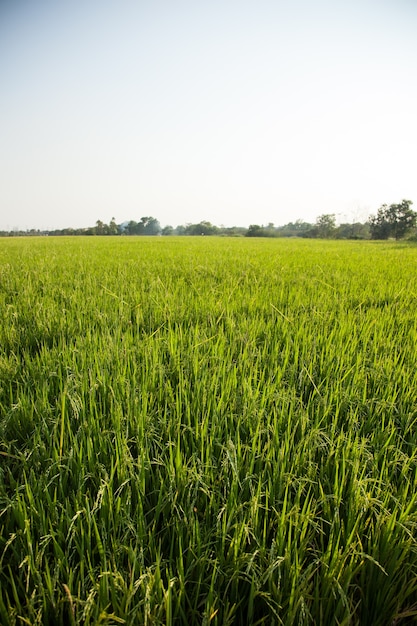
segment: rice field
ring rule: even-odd
[[[117,238],[8,239],[0,241],[0,621],[1,625],[235,625],[394,625],[417,623],[417,247],[410,244],[338,241],[196,238]]]

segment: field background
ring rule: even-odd
[[[417,375],[417,246],[401,243],[195,238],[117,238],[52,238],[1,240],[0,249],[0,624],[351,624],[413,624],[417,614],[417,494],[416,475]]]

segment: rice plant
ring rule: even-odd
[[[3,239],[0,250],[0,619],[1,625],[42,624],[213,624],[363,624],[384,625],[413,623],[417,618],[417,430],[416,309],[417,249],[411,244],[360,242],[194,238],[116,238]]]

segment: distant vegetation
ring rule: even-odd
[[[384,205],[378,210],[377,216],[370,216],[366,222],[344,223],[336,225],[336,214],[323,214],[319,216],[314,224],[298,220],[282,226],[276,226],[272,223],[265,225],[252,224],[248,228],[237,226],[230,227],[218,226],[206,221],[193,224],[179,225],[175,227],[168,225],[162,228],[157,218],[149,216],[140,218],[139,222],[132,220],[118,225],[113,217],[108,225],[99,219],[93,227],[75,229],[71,228],[42,231],[34,229],[23,231],[0,231],[0,236],[6,237],[13,236],[39,236],[43,235],[64,236],[114,236],[118,235],[169,236],[175,235],[182,236],[272,237],[270,238],[287,237],[318,238],[323,239],[380,239],[385,240],[391,238],[400,239],[405,237],[415,236],[417,214],[411,209],[412,201],[403,199],[400,204]]]

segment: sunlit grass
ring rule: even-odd
[[[0,624],[378,624],[405,623],[417,614],[417,551],[416,427],[417,423],[416,312],[417,248],[407,244],[195,238],[132,238],[3,240],[0,250]]]

